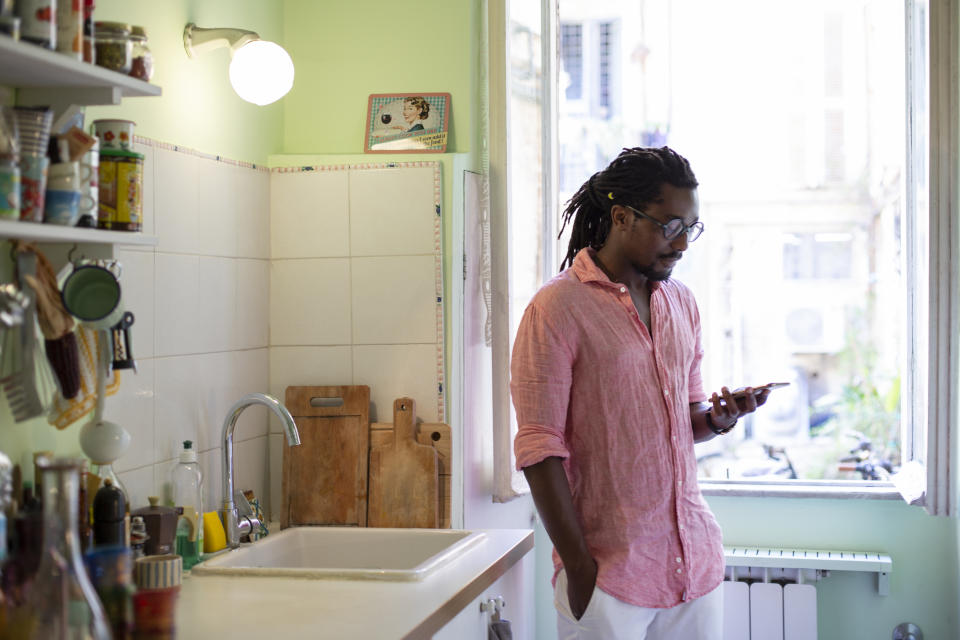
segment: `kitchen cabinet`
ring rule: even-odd
[[[531,564],[528,570],[532,572],[533,556],[515,565],[486,589],[434,635],[434,640],[488,640],[488,626],[491,614],[481,609],[481,604],[493,599],[502,598],[506,606],[501,611],[501,619],[511,620],[512,637],[519,638],[525,637],[525,616],[532,618],[534,611],[524,612],[520,610],[524,599],[523,575],[526,563]],[[527,599],[532,604],[533,598]]]
[[[27,43],[0,36],[0,86],[15,91],[14,104],[26,106],[47,105],[59,113],[72,104],[85,105],[117,105],[126,97],[161,96],[161,87]],[[21,239],[42,243],[58,243],[82,245],[82,253],[88,257],[112,257],[113,245],[157,245],[157,238],[143,234],[0,220],[0,239]]]

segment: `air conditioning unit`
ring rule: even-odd
[[[797,306],[786,311],[784,318],[784,333],[790,350],[794,353],[836,353],[843,349],[845,342],[846,315],[843,306]]]

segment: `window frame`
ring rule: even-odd
[[[921,122],[912,100],[908,100],[908,146],[915,152],[919,133],[910,127],[926,125],[929,162],[928,217],[914,222],[926,225],[931,242],[921,247],[922,238],[907,239],[905,252],[908,266],[913,267],[920,251],[927,249],[929,286],[924,296],[908,285],[908,366],[912,371],[926,363],[929,394],[919,383],[919,376],[910,376],[903,398],[909,414],[903,440],[904,461],[915,460],[925,466],[926,490],[914,504],[924,504],[930,514],[953,516],[957,514],[958,422],[960,402],[960,344],[951,338],[960,334],[960,187],[960,81],[957,76],[960,65],[960,0],[904,0],[907,55],[905,65],[909,83],[926,76],[910,52],[923,45],[924,32],[928,33],[928,123]],[[491,226],[493,311],[494,501],[506,501],[526,492],[516,480],[510,428],[509,362],[512,337],[509,333],[509,277],[506,252],[509,217],[507,142],[509,133],[508,0],[488,0],[489,47],[489,165]],[[708,496],[752,496],[855,499],[903,499],[893,482],[700,480],[701,491]],[[555,229],[557,156],[558,0],[541,0],[543,20],[542,49],[546,106],[543,147],[546,162],[544,209],[545,230]],[[908,162],[907,179],[908,208],[916,201],[916,176]],[[560,255],[555,232],[543,234],[551,254]],[[916,21],[916,8],[927,7],[925,24]],[[917,273],[909,281],[920,282]]]

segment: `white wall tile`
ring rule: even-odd
[[[308,260],[280,260],[272,262],[270,285],[270,345],[341,345],[350,343],[350,283],[348,259],[312,259]]]
[[[352,384],[352,350],[350,346],[314,347],[274,347],[269,350],[269,370],[270,394],[285,404],[286,387],[291,386],[328,386]],[[274,416],[270,415],[270,433],[281,433],[280,421]]]
[[[231,384],[229,390],[226,404],[222,409],[219,421],[221,430],[229,409],[244,396],[253,393],[269,393],[269,358],[268,349],[262,349],[230,352],[229,360]],[[264,436],[268,431],[268,416],[272,416],[272,412],[262,405],[252,405],[243,410],[234,429],[234,441],[241,441]]]
[[[220,447],[200,452],[198,456],[198,461],[203,474],[203,508],[205,512],[217,511],[221,508],[222,496],[222,476],[221,472],[222,464],[222,451]]]
[[[234,463],[235,467],[234,483],[236,489],[243,490],[252,489],[258,498],[263,499],[269,496],[270,481],[269,476],[269,453],[268,439],[265,435],[256,438],[235,443]]]
[[[349,255],[348,171],[311,171],[290,173],[272,173],[270,189],[271,243],[271,254],[274,259],[310,257],[337,257]]]
[[[235,189],[237,194],[236,203],[237,257],[261,259],[270,259],[270,173],[252,168],[234,167],[234,175],[231,188]]]
[[[198,289],[200,296],[199,304],[193,311],[198,323],[198,339],[197,350],[201,352],[225,351],[233,346],[238,330],[238,321],[236,317],[237,281],[236,260],[229,258],[201,256],[198,261]]]
[[[156,163],[155,206],[156,230],[159,251],[175,253],[198,253],[200,248],[198,236],[198,220],[200,213],[198,172],[200,158],[190,154],[159,148],[155,148]]]
[[[109,397],[104,406],[104,418],[123,427],[131,436],[130,445],[125,453],[113,464],[116,471],[125,471],[152,464],[154,460],[154,402],[155,362],[149,359],[139,361],[137,374],[130,370],[119,371],[121,382],[117,393]]]
[[[155,356],[166,356],[196,353],[200,350],[200,311],[207,292],[201,298],[199,271],[199,257],[195,256],[157,253],[155,259],[155,288],[156,316],[155,325],[156,343]]]
[[[236,194],[234,166],[214,159],[198,158],[196,162],[198,187],[197,216],[197,251],[205,255],[233,257],[237,254],[238,236],[236,214]]]
[[[236,333],[232,348],[241,349],[248,349],[266,347],[269,342],[269,315],[271,306],[270,293],[270,264],[268,260],[240,259],[236,261],[237,279],[236,308],[235,314],[236,322]]]
[[[149,505],[148,496],[160,496],[156,482],[153,464],[138,468],[116,474],[127,491],[127,496],[130,503],[130,510],[132,511]]]
[[[435,260],[433,256],[397,256],[399,257],[353,258],[351,261],[353,344],[433,343],[437,341],[436,314]]]
[[[157,359],[155,377],[155,416],[154,459],[158,462],[176,457],[184,440],[192,440],[199,451],[218,445],[218,441],[210,436],[210,426],[214,421],[207,406],[211,384],[217,371],[215,360],[218,355],[192,355]]]
[[[370,345],[354,347],[354,384],[368,385],[371,390],[372,409],[370,417],[371,421],[393,422],[393,401],[399,397],[411,397],[415,400],[417,416],[427,422],[438,422],[437,383],[437,353],[435,345]]]
[[[434,168],[385,168],[381,169],[350,169],[350,248],[352,256],[428,254],[434,252],[434,226],[436,217],[434,187]]]
[[[152,358],[155,352],[155,292],[154,285],[155,281],[154,254],[150,252],[121,250],[117,254],[122,267],[121,286],[124,308],[134,314],[134,324],[130,331],[132,345],[131,349],[136,359]]]
[[[270,433],[269,438],[269,499],[264,507],[270,521],[277,521],[281,520],[282,500],[282,480],[284,436],[279,434]]]

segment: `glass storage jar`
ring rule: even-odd
[[[150,81],[153,75],[154,65],[153,56],[148,46],[148,39],[145,30],[142,26],[132,26],[130,37],[133,43],[131,68],[129,75],[147,82]]]
[[[132,56],[133,42],[131,38],[131,28],[129,24],[114,22],[96,21],[94,33],[95,47],[95,64],[106,68],[126,74],[130,72],[132,64]]]

